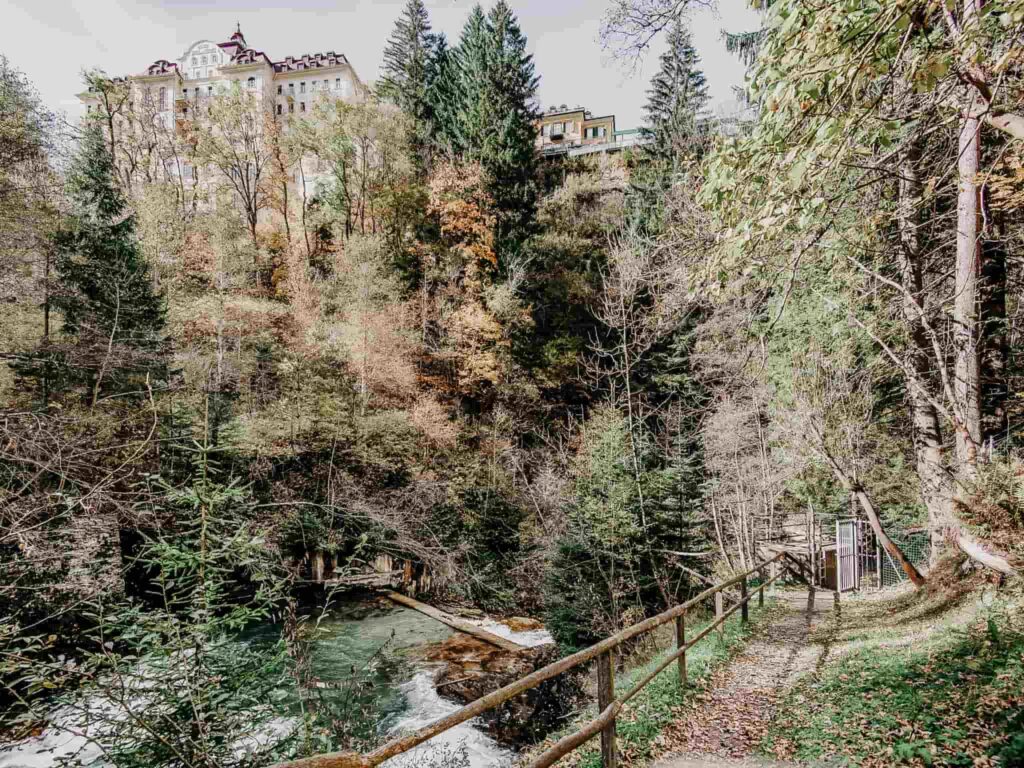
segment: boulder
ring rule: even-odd
[[[509,652],[500,649],[462,633],[457,633],[447,640],[426,650],[425,659],[445,664],[434,682],[440,695],[467,704],[559,659],[557,646],[551,644]],[[491,735],[502,744],[513,746],[535,743],[546,736],[583,702],[584,675],[576,670],[559,676],[513,698],[481,717]]]

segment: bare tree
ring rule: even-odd
[[[270,203],[272,191],[270,186],[273,157],[270,123],[273,119],[254,93],[246,90],[236,83],[226,92],[208,97],[206,115],[197,115],[193,125],[199,164],[213,167],[236,196],[245,216],[253,249],[253,264],[256,281],[259,286],[259,242],[257,230],[260,214]]]

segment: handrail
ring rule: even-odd
[[[732,613],[742,608],[744,622],[747,618],[747,604],[754,594],[747,591],[747,578],[757,572],[763,577],[756,591],[763,605],[764,589],[782,576],[781,571],[768,581],[764,579],[765,567],[784,559],[784,553],[779,553],[743,573],[711,587],[685,602],[631,626],[587,648],[565,657],[467,704],[455,712],[410,734],[395,738],[366,755],[350,752],[327,753],[279,764],[276,768],[372,768],[397,755],[408,751],[441,733],[482,714],[560,674],[600,657],[603,670],[599,670],[599,716],[578,732],[565,737],[534,761],[529,768],[545,768],[601,732],[605,768],[612,768],[616,764],[614,730],[616,716],[624,705],[673,661],[678,661],[681,681],[686,682],[686,651],[716,628],[722,633],[721,625]],[[677,650],[628,692],[615,700],[612,680],[612,651],[625,642],[674,620],[676,624]],[[687,610],[716,595],[716,620],[688,642],[685,641],[685,617]],[[741,584],[741,600],[724,611],[720,593],[737,584]]]

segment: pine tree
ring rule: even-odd
[[[402,14],[397,21],[384,53],[383,72],[379,89],[381,96],[395,104],[414,120],[416,128],[413,138],[414,150],[423,171],[428,167],[432,111],[429,90],[435,42],[427,10],[422,0],[408,0]]]
[[[487,60],[486,130],[480,159],[490,178],[491,191],[497,207],[497,242],[500,256],[504,256],[518,248],[531,231],[536,210],[538,192],[536,180],[535,123],[538,116],[535,101],[537,87],[539,82],[531,55],[526,52],[526,40],[511,9],[504,0],[499,0],[488,16],[490,45]]]
[[[701,155],[703,151],[707,129],[707,121],[704,113],[709,99],[705,76],[700,68],[700,60],[692,44],[688,30],[677,20],[667,39],[668,48],[661,57],[661,68],[652,81],[646,108],[647,126],[644,130],[651,141],[648,150],[650,156],[668,173],[674,173],[682,159]]]
[[[63,315],[63,333],[76,341],[69,355],[72,371],[86,372],[90,381],[91,399],[94,404],[101,389],[123,391],[134,379],[163,372],[160,357],[164,311],[163,299],[154,289],[151,274],[142,254],[136,234],[134,217],[128,213],[126,200],[115,182],[113,161],[98,124],[88,126],[69,175],[69,195],[74,211],[70,224],[55,235],[56,264],[61,282],[52,302]]]

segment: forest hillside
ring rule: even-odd
[[[660,40],[639,141],[628,149],[576,157],[537,152],[539,72],[511,2],[473,7],[457,40],[434,32],[424,0],[407,0],[385,41],[382,77],[341,99],[310,98],[300,112],[271,112],[241,79],[176,105],[172,117],[133,79],[87,70],[81,86],[96,106],[74,125],[44,105],[23,62],[0,59],[0,742],[15,744],[46,732],[69,707],[105,725],[86,739],[96,766],[250,766],[380,743],[380,725],[402,708],[383,695],[407,658],[394,652],[394,632],[356,661],[344,655],[345,695],[325,696],[321,622],[352,619],[353,598],[330,587],[393,570],[425,600],[471,617],[532,617],[552,642],[545,664],[672,607],[789,547],[824,579],[839,523],[853,525],[876,569],[924,602],[939,592],[1017,605],[1024,559],[1024,458],[1016,429],[1024,388],[1020,203],[1024,202],[1024,3],[1020,0],[757,0],[763,26],[723,37],[748,68],[739,117],[716,117],[688,23],[691,0],[611,0],[602,17],[602,42],[628,67]],[[913,764],[1018,765],[1021,697],[992,683],[1000,715],[979,748],[935,750],[936,724],[918,746],[889,756]],[[817,688],[785,700],[799,716],[765,748],[784,758],[814,759],[843,752],[810,735],[839,722],[860,729],[870,711],[831,713]],[[996,618],[979,619],[991,645],[949,640],[936,655],[905,660],[941,690],[959,685],[932,666],[995,651],[1020,668],[1020,626]],[[885,595],[856,608],[873,664],[898,653],[868,625],[906,636],[896,607],[872,614]],[[885,738],[865,725],[847,756],[862,763]],[[826,684],[855,699],[844,670]],[[580,709],[559,692],[558,722]],[[103,706],[81,702],[98,690]]]

